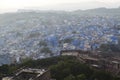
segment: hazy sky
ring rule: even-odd
[[[101,7],[107,7],[109,8],[116,7],[120,6],[120,0],[0,0],[0,12],[7,12],[16,11],[18,9],[33,9],[48,10],[70,10],[83,9],[87,9]]]

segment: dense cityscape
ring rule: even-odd
[[[120,28],[120,23],[119,14],[117,14],[111,13],[106,16],[105,12],[102,14],[93,9],[94,10],[88,11],[76,11],[72,12],[52,11],[44,12],[46,11],[37,11],[27,10],[29,11],[24,10],[20,10],[16,13],[12,13],[0,14],[0,61],[0,65],[3,64],[9,64],[13,62],[18,62],[22,59],[29,57],[33,58],[31,59],[36,59],[59,55],[60,51],[63,50],[78,49],[87,51],[88,50],[92,51],[97,49],[103,44],[108,44],[106,43],[118,45],[119,43]],[[97,10],[99,10],[104,11],[104,7]],[[94,12],[88,15],[87,14],[92,11],[94,11]],[[119,12],[119,7],[118,10]],[[80,14],[78,13],[81,12]]]

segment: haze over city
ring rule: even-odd
[[[0,13],[10,12],[14,12],[18,10],[19,9],[28,9],[43,10],[63,10],[70,11],[80,9],[84,10],[87,9],[97,8],[102,7],[111,8],[115,8],[120,6],[119,3],[120,5],[120,0],[0,0]]]
[[[120,0],[0,0],[0,80],[120,80]]]

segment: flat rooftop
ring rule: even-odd
[[[18,75],[24,72],[27,73],[40,74],[38,75],[42,74],[41,75],[47,71],[44,69],[37,69],[28,68],[20,70],[18,73],[15,74]]]

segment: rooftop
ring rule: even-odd
[[[10,80],[20,80],[18,79],[23,80],[29,80],[30,79],[34,80],[38,78],[48,71],[49,70],[41,69],[37,69],[29,68],[25,68],[27,69],[22,69],[18,71],[15,75],[16,76],[12,76],[14,77]]]

